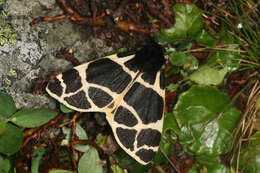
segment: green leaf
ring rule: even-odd
[[[16,107],[12,97],[8,94],[1,92],[0,93],[0,118],[1,116],[7,119],[8,118],[13,115],[16,111]]]
[[[100,163],[100,159],[98,153],[95,148],[91,147],[90,147],[88,151],[84,153],[82,157],[80,159],[78,165],[78,172],[81,173],[85,173],[87,169],[89,173],[102,173],[104,172],[103,168]]]
[[[19,111],[13,115],[13,116],[11,119],[12,122],[20,126],[30,128],[37,127],[42,125],[46,123],[57,116],[57,112],[51,110],[45,109],[25,109],[20,111]]]
[[[173,141],[170,136],[170,135],[163,134],[161,138],[160,144],[160,148],[156,155],[155,156],[153,160],[155,164],[167,163],[168,161],[168,160],[165,156],[165,155],[169,158],[171,158],[172,154],[174,148]]]
[[[163,127],[163,133],[166,133],[168,130],[177,131],[179,130],[177,122],[176,122],[174,114],[170,113],[169,113],[165,115]]]
[[[87,140],[88,138],[88,137],[85,130],[79,125],[81,124],[76,123],[76,128],[75,132],[79,140]],[[66,140],[71,141],[72,132],[72,128],[71,128],[64,126],[62,128],[63,133],[66,134]],[[86,145],[78,144],[74,146],[76,150],[80,151],[81,152],[85,152],[89,149],[89,145]]]
[[[239,170],[243,170],[244,172],[251,173],[258,173],[260,169],[260,146],[259,148],[260,140],[260,133],[259,131],[250,137],[251,138],[253,139],[251,145],[244,145],[241,150],[239,160]],[[237,157],[236,156],[233,162],[233,164],[236,168],[237,158]]]
[[[75,173],[72,171],[66,170],[58,169],[56,170],[52,170],[48,173]]]
[[[183,53],[179,52],[173,52],[168,56],[170,57],[170,61],[172,65],[181,66],[182,66],[186,63],[187,59],[187,55]]]
[[[45,148],[41,147],[38,148],[33,151],[33,155],[31,163],[31,173],[38,173],[39,171],[40,161],[45,152]]]
[[[0,153],[7,154],[11,155],[15,153],[20,149],[23,139],[23,135],[20,129],[13,125],[9,123],[7,123],[6,128],[6,132],[1,136],[0,137]]]
[[[216,44],[218,40],[214,38],[204,29],[202,29],[198,35],[197,35],[195,39],[198,44],[204,46],[210,47],[214,47]]]
[[[161,36],[166,36],[170,41],[177,40],[191,38],[195,38],[196,34],[202,29],[204,25],[204,21],[201,15],[202,11],[193,4],[189,4],[177,3],[178,4],[174,5],[173,9],[175,13],[175,18],[176,22],[174,26],[172,28],[168,29],[162,29],[160,35]]]
[[[197,164],[193,164],[192,168],[186,173],[200,173],[200,166]]]
[[[173,112],[175,116],[179,129],[179,130],[174,132],[179,136],[180,143],[183,144],[184,148],[189,154],[196,155],[211,155],[215,156],[226,153],[230,150],[230,145],[233,138],[232,133],[238,122],[241,116],[241,112],[235,109],[228,96],[216,89],[211,87],[206,87],[192,86],[188,91],[181,94],[178,101],[175,106]]]
[[[210,165],[206,165],[207,171],[209,173],[231,173],[231,169],[230,171],[231,168],[229,168],[224,165],[220,163],[216,162],[216,163]]]
[[[60,103],[60,108],[63,113],[69,113],[74,112],[76,111],[72,110],[64,105],[65,104]]]
[[[4,135],[2,134],[5,133],[6,129],[6,123],[0,119],[0,136]]]
[[[11,165],[10,160],[1,155],[0,156],[0,172],[3,173],[9,173],[11,168]]]
[[[229,45],[225,47],[222,48],[227,49],[231,49],[228,51],[216,51],[216,53],[212,55],[208,61],[209,66],[211,64],[217,63],[221,65],[223,67],[227,67],[228,72],[232,72],[238,70],[240,66],[240,61],[236,60],[232,60],[240,57],[240,54],[237,52],[236,51],[241,49],[240,48],[240,47],[236,45]],[[232,51],[233,49],[234,51]]]
[[[220,69],[220,70],[214,67],[204,66],[202,66],[196,71],[192,74],[190,75],[189,79],[199,84],[204,85],[217,85],[221,84],[227,72],[228,72],[227,67],[225,67],[222,69]]]
[[[115,154],[116,159],[118,163],[121,168],[127,169],[130,171],[128,172],[138,173],[142,173],[147,172],[152,168],[151,164],[145,165],[145,166],[140,164],[126,153],[126,152],[121,149],[122,150],[117,150]]]
[[[119,165],[111,165],[111,169],[113,173],[126,173],[126,171],[118,166]]]
[[[177,90],[177,89],[179,86],[179,84],[170,83],[166,88],[168,91],[173,92],[176,90]]]

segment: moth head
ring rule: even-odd
[[[151,44],[146,46],[137,51],[135,56],[133,60],[133,64],[142,72],[152,73],[153,74],[160,70],[163,64],[164,66],[165,62],[163,47],[155,43],[153,43]]]

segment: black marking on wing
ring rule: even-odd
[[[151,146],[156,147],[154,146],[159,146],[160,141],[161,137],[161,133],[157,130],[151,129],[142,129],[137,138],[137,146],[138,148],[144,145],[146,145],[150,147]]]
[[[50,81],[48,85],[48,89],[53,93],[60,97],[62,94],[63,89],[61,85],[61,82],[56,78],[54,78],[54,79]]]
[[[156,77],[156,73],[143,73],[141,77],[143,80],[151,85],[153,85],[155,83]]]
[[[147,88],[141,84],[137,82],[133,84],[133,85],[124,97],[124,101],[128,104],[133,107],[144,124],[147,124],[155,122],[162,119],[164,102],[163,98],[156,92],[152,89],[151,88]]]
[[[116,133],[120,141],[124,146],[132,151],[134,150],[134,144],[135,138],[137,131],[135,130],[124,129],[119,127],[120,128],[116,128]]]
[[[164,72],[162,69],[160,72],[160,87],[161,89],[165,89],[165,79]]]
[[[131,81],[131,76],[123,70],[123,68],[118,64],[107,58],[102,59],[98,60],[91,62],[86,70],[87,82],[97,84],[109,88],[110,90],[119,94],[120,93],[126,88]]]
[[[153,74],[160,70],[163,64],[165,64],[165,60],[164,56],[163,49],[160,45],[156,44],[151,44],[144,47],[138,51],[136,52],[135,57],[125,63],[126,66],[133,71],[137,70],[137,69],[141,71],[142,72],[149,73]]]
[[[74,69],[71,69],[71,70],[64,72],[62,75],[63,82],[66,84],[66,88],[65,93],[72,93],[76,91],[82,87],[81,78],[78,71]]]
[[[88,93],[90,98],[93,102],[94,104],[100,108],[104,107],[110,103],[113,99],[111,96],[102,90],[98,88],[92,87],[91,86],[88,90]]]
[[[68,104],[73,106],[77,108],[83,109],[87,109],[91,107],[90,103],[89,102],[87,99],[84,91],[81,91],[76,94],[69,97],[65,97],[64,99]]]
[[[136,152],[136,154],[139,158],[145,162],[147,162],[151,161],[154,157],[156,153],[157,152],[152,151],[154,150],[141,149],[140,150]]]
[[[138,68],[136,64],[135,66],[135,60],[133,59],[131,59],[124,63],[124,64],[128,69],[134,72],[137,72]]]
[[[125,126],[131,127],[135,126],[138,122],[138,121],[132,113],[127,109],[121,106],[119,106],[115,114],[115,118],[114,119],[117,123],[127,125]]]

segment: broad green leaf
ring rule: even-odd
[[[9,123],[6,126],[6,130],[4,134],[1,136],[0,137],[0,153],[7,154],[11,155],[12,154],[16,153],[20,148],[23,140],[23,135],[20,129],[13,125]]]
[[[189,4],[177,3],[178,4],[174,5],[173,10],[175,14],[175,20],[176,20],[175,24],[172,28],[168,29],[162,29],[160,35],[158,36],[166,36],[170,41],[177,40],[191,38],[195,38],[196,35],[201,29],[204,25],[204,21],[201,15],[202,11],[193,4]]]
[[[204,46],[210,47],[214,47],[216,44],[218,40],[214,38],[204,29],[202,29],[198,35],[197,33],[196,39],[195,39],[198,44]]]
[[[174,108],[173,112],[175,116],[177,124],[180,129],[174,132],[179,136],[180,143],[183,144],[185,150],[190,154],[199,156],[202,155],[206,155],[215,156],[226,153],[230,150],[230,141],[232,141],[233,137],[232,133],[238,122],[241,116],[241,112],[235,109],[228,96],[216,89],[211,87],[205,87],[193,86],[187,91],[180,95],[177,103]]]
[[[126,170],[121,168],[117,165],[111,165],[111,169],[113,173],[127,173],[127,171]]]
[[[98,153],[95,148],[91,147],[90,147],[88,151],[83,154],[79,161],[78,166],[78,172],[81,173],[86,173],[86,171],[92,173],[104,173],[103,167],[102,167],[100,163],[100,159]]]
[[[173,145],[173,141],[170,136],[171,135],[163,134],[162,135],[160,143],[160,148],[156,155],[155,156],[153,160],[155,164],[167,163],[168,161],[168,160],[165,156],[165,155],[169,158],[171,158],[174,147]]]
[[[9,173],[11,168],[11,165],[10,160],[1,155],[0,156],[0,172],[3,173]]]
[[[3,92],[0,92],[0,117],[6,118],[6,119],[13,115],[16,111],[16,107],[12,97],[10,95]]]
[[[51,110],[45,109],[26,109],[19,111],[14,114],[11,119],[12,122],[20,126],[30,128],[37,127],[42,125],[46,123],[57,116],[57,112]]]
[[[169,59],[172,65],[181,66],[182,66],[186,63],[187,59],[187,55],[183,53],[179,52],[173,52],[169,55],[170,59]]]
[[[121,149],[122,150],[117,150],[115,154],[115,157],[118,163],[121,168],[127,169],[132,173],[132,172],[135,173],[143,173],[147,172],[152,168],[151,164],[146,165],[142,165],[135,160],[131,157],[124,151]]]
[[[222,69],[220,69],[220,70],[214,67],[204,66],[202,66],[196,71],[192,74],[190,75],[189,79],[199,84],[204,85],[217,85],[221,84],[227,72],[228,72],[227,67],[225,67]]]
[[[48,173],[75,173],[72,171],[66,170],[58,169],[56,170],[52,170]]]
[[[72,110],[64,105],[65,104],[60,103],[60,108],[63,113],[70,113],[75,111],[73,110]]]
[[[1,136],[5,133],[6,129],[6,123],[0,119],[0,136]]]
[[[39,171],[40,161],[45,152],[45,148],[41,147],[38,148],[33,151],[33,155],[31,163],[31,173],[38,173]]]

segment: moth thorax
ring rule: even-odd
[[[163,49],[160,45],[154,44],[142,48],[140,51],[137,51],[135,56],[133,60],[133,64],[142,72],[152,73],[153,74],[160,70],[163,64],[165,64],[165,61]]]

